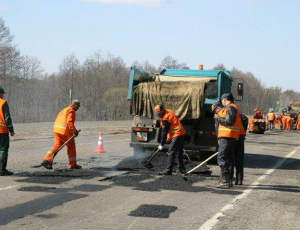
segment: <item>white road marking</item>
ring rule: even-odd
[[[10,186],[5,187],[1,188],[0,187],[0,191],[11,189],[16,187],[19,185],[12,185]]]
[[[241,194],[235,197],[231,202],[227,204],[217,213],[200,226],[198,230],[209,230],[213,228],[218,222],[220,217],[225,216],[224,212],[226,212],[226,211],[234,208],[234,204],[238,201],[242,199],[247,197],[260,182],[266,178],[266,176],[267,176],[271,174],[285,162],[286,160],[294,155],[299,147],[296,147],[293,151],[288,154],[274,165],[273,168],[269,169],[261,176],[249,186],[252,188],[247,189]]]

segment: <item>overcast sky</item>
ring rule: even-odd
[[[291,89],[300,91],[299,62],[299,0],[293,0],[0,0],[0,14],[14,36],[14,42],[20,50],[22,55],[36,56],[40,61],[47,73],[57,72],[60,64],[65,57],[72,54],[78,57],[81,61],[90,56],[95,52],[101,50],[104,54],[109,53],[122,58],[129,67],[136,59],[140,62],[147,61],[158,66],[163,58],[169,55],[193,68],[197,68],[198,64],[203,64],[205,69],[209,69],[218,64],[223,64],[229,69],[235,67],[244,72],[251,72],[263,82],[265,86],[278,86],[284,89]]]

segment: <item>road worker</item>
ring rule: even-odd
[[[282,122],[282,118],[281,115],[275,115],[274,125],[275,127],[276,128],[281,130],[283,126]]]
[[[12,137],[13,136],[15,135],[12,121],[11,116],[9,111],[9,107],[7,102],[4,98],[5,91],[1,86],[0,89],[0,176],[8,176],[13,174],[14,173],[6,169],[7,165],[8,156],[9,144],[9,133]]]
[[[173,170],[175,158],[176,156],[178,163],[178,168],[180,173],[182,174],[186,173],[185,168],[183,161],[183,152],[184,136],[186,132],[183,126],[180,121],[176,116],[174,112],[168,109],[165,109],[164,105],[161,104],[154,107],[154,111],[155,115],[159,117],[160,121],[160,127],[162,128],[161,137],[161,141],[158,147],[159,150],[163,150],[164,143],[169,143],[168,153],[168,159],[167,168],[159,173],[161,175],[171,175]]]
[[[241,129],[241,134],[237,143],[236,149],[234,155],[234,164],[236,172],[235,175],[235,185],[241,185],[243,184],[244,172],[244,145],[246,134],[247,129],[248,125],[248,118],[245,114],[241,113],[241,119],[243,127],[242,131]],[[233,168],[232,171],[231,179],[233,178],[234,170]]]
[[[226,93],[222,95],[221,99],[222,105],[225,107],[217,114],[215,114],[215,118],[219,124],[218,129],[218,141],[219,147],[218,151],[219,153],[217,158],[218,164],[221,170],[221,180],[218,186],[220,188],[226,189],[232,186],[232,182],[231,177],[232,173],[231,171],[234,163],[233,161],[234,151],[236,150],[237,142],[243,130],[241,118],[241,114],[238,106],[233,103],[234,101],[233,95],[230,93]]]
[[[48,151],[44,158],[44,161],[40,164],[48,169],[52,169],[52,165],[55,151],[57,151],[70,137],[78,135],[78,132],[74,125],[75,121],[75,112],[80,108],[80,102],[77,100],[73,100],[72,104],[66,107],[59,112],[54,123],[53,131],[54,135],[54,144],[52,148]],[[76,163],[76,149],[75,142],[74,138],[69,142],[67,144],[67,150],[69,162],[68,164],[68,168],[73,169],[79,169],[82,167]]]
[[[275,129],[274,128],[275,114],[274,113],[272,109],[271,109],[267,115],[267,119],[269,124],[269,129],[271,130]]]
[[[296,129],[299,130],[300,130],[300,112],[299,112],[296,123]]]
[[[254,110],[254,114],[253,118],[256,119],[262,119],[263,117],[262,112],[256,108]]]
[[[292,125],[292,119],[290,115],[291,114],[286,114],[285,117],[285,123],[286,125],[285,130],[290,131],[291,131]]]

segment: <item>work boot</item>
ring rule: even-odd
[[[217,184],[217,188],[225,189],[229,189],[230,187],[230,177],[229,179],[230,175],[228,174],[224,174],[223,176],[222,174],[222,179],[218,185]]]
[[[168,170],[170,169],[166,169],[164,170],[160,172],[159,171],[159,175],[172,175],[172,171]]]
[[[70,167],[70,169],[81,169],[83,167],[77,164],[74,166]]]
[[[235,185],[242,185],[243,183],[241,179],[236,179],[235,181]]]
[[[53,169],[52,164],[51,162],[44,160],[41,164],[42,166],[49,170]]]
[[[232,177],[229,181],[229,187],[233,187],[233,180]]]
[[[5,169],[6,170],[3,170],[0,172],[0,176],[9,176],[14,174],[14,173],[10,171]]]
[[[242,176],[238,175],[235,179],[235,185],[242,185],[243,184],[242,180]]]

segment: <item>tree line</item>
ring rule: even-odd
[[[122,58],[111,55],[104,55],[99,51],[97,51],[81,63],[75,55],[70,55],[66,57],[60,65],[58,73],[46,74],[43,69],[39,60],[35,57],[22,55],[13,42],[13,37],[10,32],[3,19],[0,18],[0,84],[7,92],[5,98],[9,101],[10,111],[13,118],[14,122],[30,122],[53,121],[58,111],[59,111],[70,102],[70,98],[78,99],[82,102],[80,111],[77,115],[77,120],[115,120],[130,119],[129,110],[129,103],[127,100],[127,93],[130,67],[126,65]],[[249,114],[256,107],[266,111],[271,107],[275,108],[279,105],[286,105],[293,100],[300,100],[300,93],[291,90],[283,91],[278,87],[273,87],[267,88],[251,73],[245,73],[235,68],[231,70],[231,75],[233,79],[233,93],[235,90],[237,81],[242,79],[244,86],[244,99],[240,104],[243,111]],[[132,66],[149,72],[156,73],[166,68],[190,68],[186,63],[182,63],[170,56],[166,56],[161,62],[160,66],[155,66],[147,61],[143,62],[135,61]],[[222,64],[215,67],[217,69],[226,69]]]

